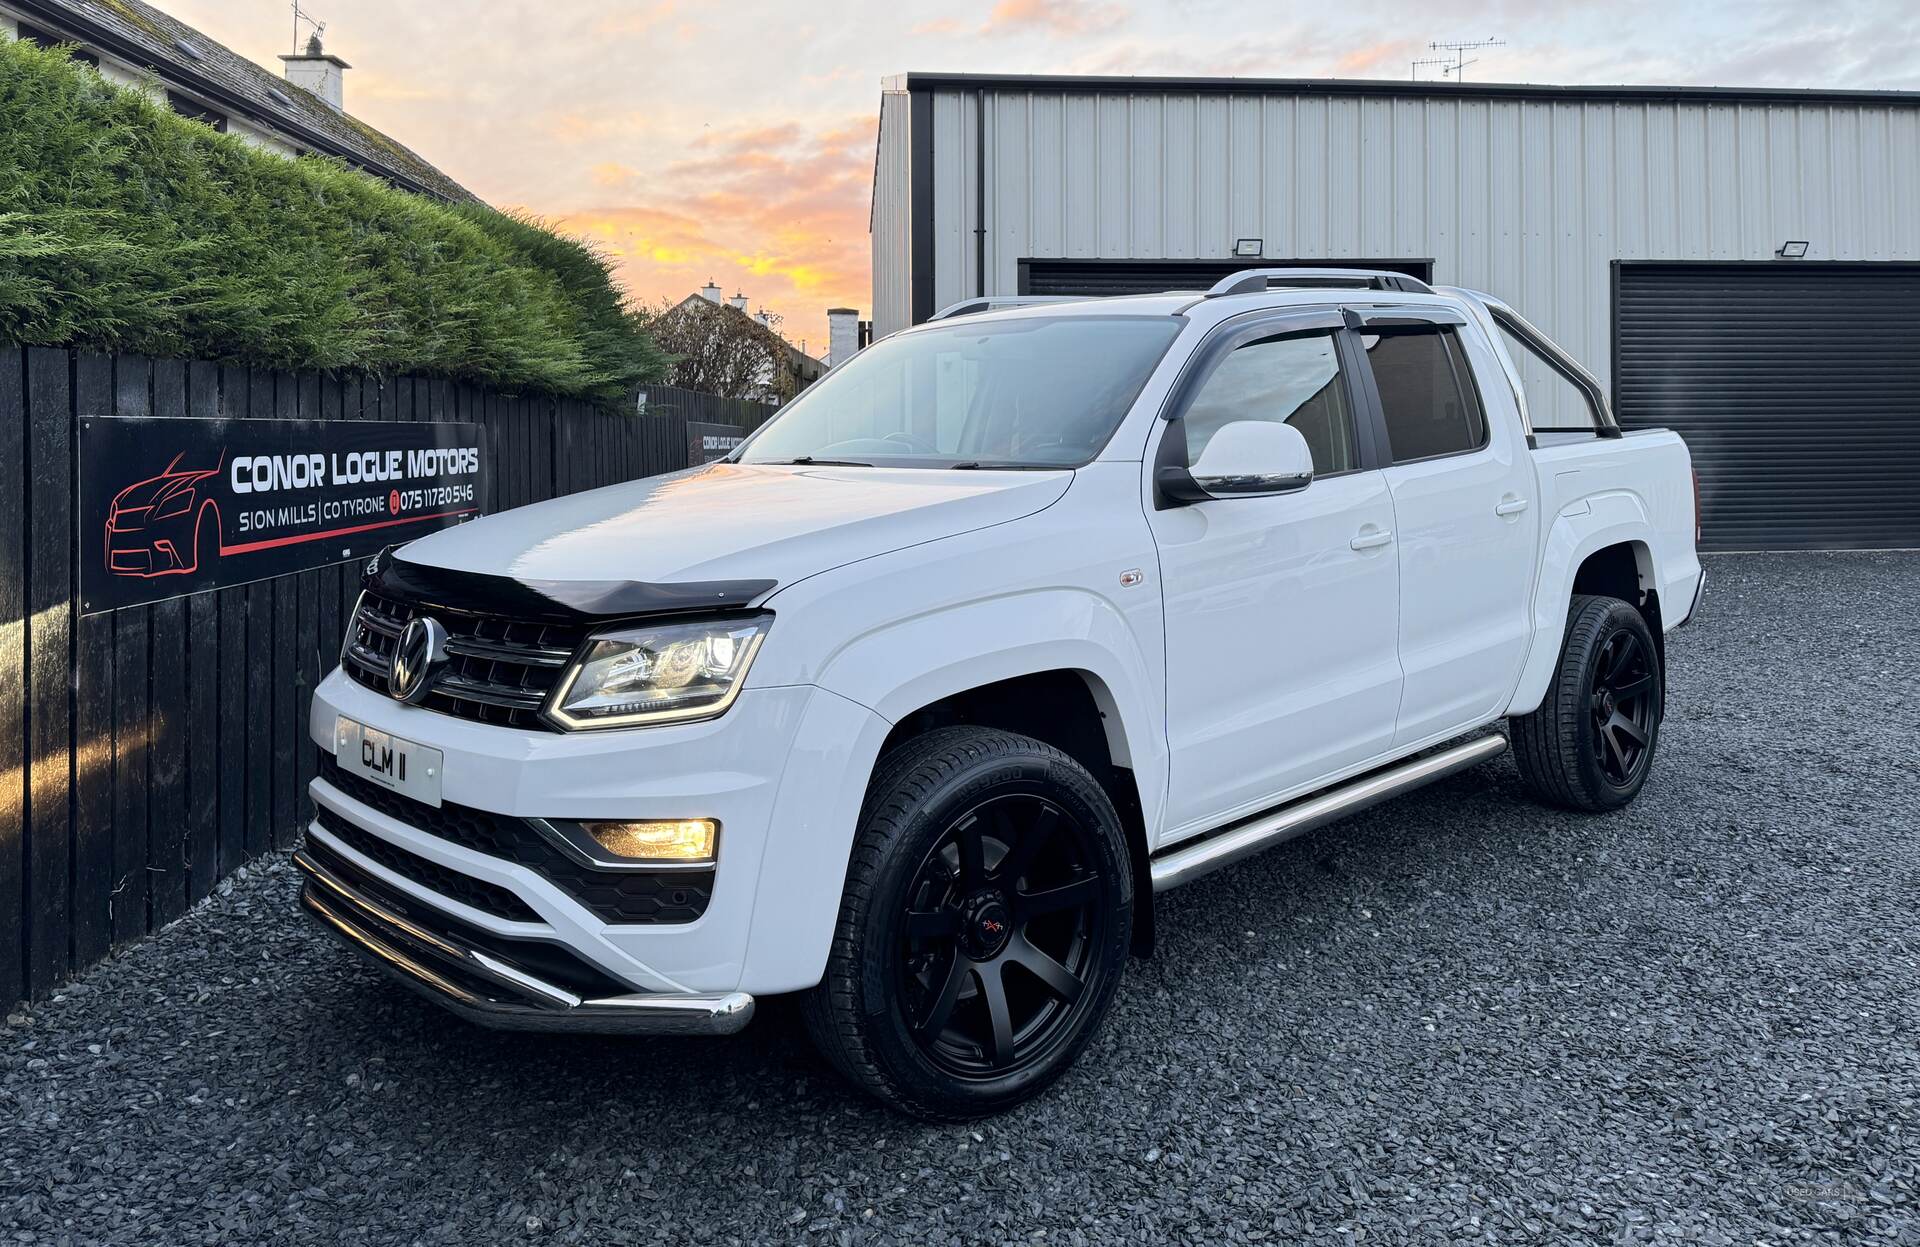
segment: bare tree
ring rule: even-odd
[[[775,331],[782,318],[769,314],[765,324],[734,307],[696,296],[679,302],[664,299],[648,315],[647,328],[656,343],[672,356],[667,380],[673,385],[725,397],[786,402],[803,384],[793,363],[793,349]]]

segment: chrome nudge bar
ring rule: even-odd
[[[751,1020],[755,999],[747,993],[686,994],[640,993],[587,999],[514,966],[452,934],[436,931],[393,910],[302,850],[293,855],[294,864],[306,877],[301,903],[316,920],[396,980],[471,1021],[497,1029],[686,1035],[722,1035],[737,1032]]]

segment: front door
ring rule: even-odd
[[[1166,626],[1167,721],[1171,762],[1165,839],[1178,839],[1260,807],[1389,748],[1401,687],[1396,648],[1399,567],[1393,547],[1395,521],[1388,484],[1362,443],[1350,381],[1354,349],[1337,328],[1289,329],[1281,318],[1228,330],[1224,349],[1201,348],[1204,379],[1187,386],[1157,438],[1184,436],[1189,467],[1222,425],[1239,420],[1284,421],[1302,431],[1313,453],[1316,478],[1305,490],[1280,496],[1218,499],[1149,511],[1159,551]]]

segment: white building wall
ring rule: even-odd
[[[228,133],[234,135],[253,148],[289,158],[298,155],[298,149],[274,133],[239,118],[228,117]]]
[[[1808,239],[1812,259],[1920,260],[1920,104],[1581,101],[1148,92],[1125,94],[990,89],[985,92],[988,293],[1014,293],[1021,258],[1227,258],[1237,237],[1263,237],[1269,257],[1432,257],[1436,282],[1483,289],[1511,302],[1605,379],[1610,371],[1612,259],[1768,259],[1786,239]],[[974,91],[933,93],[935,308],[975,294]],[[875,335],[908,323],[908,300],[898,272],[910,263],[910,232],[894,229],[882,247],[881,208],[903,211],[910,192],[905,160],[890,164],[888,117],[906,118],[907,96],[884,100],[875,214]]]

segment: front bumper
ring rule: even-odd
[[[454,933],[432,930],[380,902],[307,853],[298,851],[292,860],[306,877],[301,904],[325,927],[368,958],[391,977],[471,1021],[496,1029],[624,1034],[725,1035],[741,1030],[751,1020],[755,999],[744,992],[701,994],[631,993],[586,999],[466,942]]]
[[[828,955],[864,783],[889,724],[869,710],[821,689],[803,685],[747,689],[726,715],[703,722],[619,731],[565,734],[478,723],[393,701],[334,671],[316,689],[310,726],[312,740],[331,753],[338,714],[444,752],[443,801],[513,819],[714,818],[722,828],[710,896],[695,918],[616,919],[602,900],[479,842],[434,835],[435,819],[413,816],[402,801],[369,805],[328,781],[325,767],[309,788],[319,814],[307,833],[314,853],[408,906],[423,905],[422,922],[435,931],[461,926],[485,949],[499,940],[561,948],[604,978],[584,988],[577,976],[534,973],[584,999],[616,995],[723,997],[738,992],[757,996],[803,989],[817,982]]]

